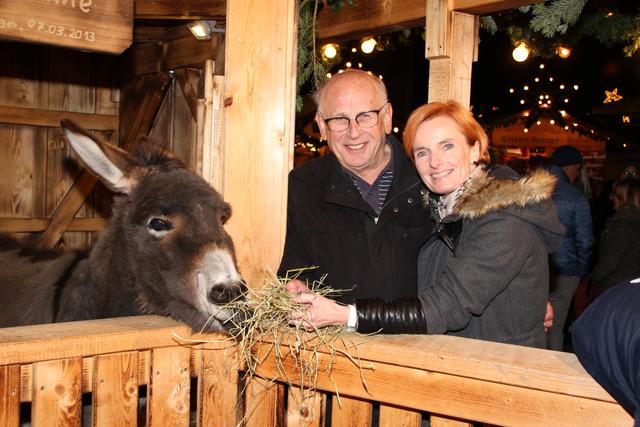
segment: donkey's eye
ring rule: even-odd
[[[150,219],[148,223],[148,227],[153,234],[159,235],[163,235],[174,227],[172,222],[166,219],[163,219],[155,217]]]

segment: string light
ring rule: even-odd
[[[372,37],[368,37],[362,41],[360,47],[363,53],[368,54],[372,53],[377,43],[375,39]]]
[[[518,62],[522,62],[526,61],[529,56],[530,52],[530,50],[526,44],[527,43],[521,42],[520,42],[517,47],[513,50],[512,55],[514,60]]]
[[[329,43],[322,46],[321,51],[323,56],[329,59],[332,59],[336,57],[338,51],[337,50],[337,46],[331,43]]]
[[[561,58],[564,59],[568,58],[571,54],[571,49],[570,49],[567,47],[563,46],[559,46],[556,51],[557,55]]]

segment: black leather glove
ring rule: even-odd
[[[358,319],[358,324],[357,331],[363,333],[368,333],[380,331],[386,334],[422,334],[427,333],[427,329],[421,303],[418,298],[402,298],[390,302],[386,302],[381,299],[357,299],[355,302]]]

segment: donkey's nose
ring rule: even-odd
[[[210,290],[209,298],[213,303],[220,304],[228,303],[235,300],[240,299],[244,295],[245,287],[244,283],[238,282],[240,283],[228,284],[224,284],[216,285]]]

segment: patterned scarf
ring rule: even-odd
[[[429,205],[433,213],[436,213],[436,218],[438,222],[455,212],[456,202],[473,178],[484,172],[484,165],[477,165],[470,173],[460,186],[448,194],[443,196],[434,194],[430,194],[429,201]]]

